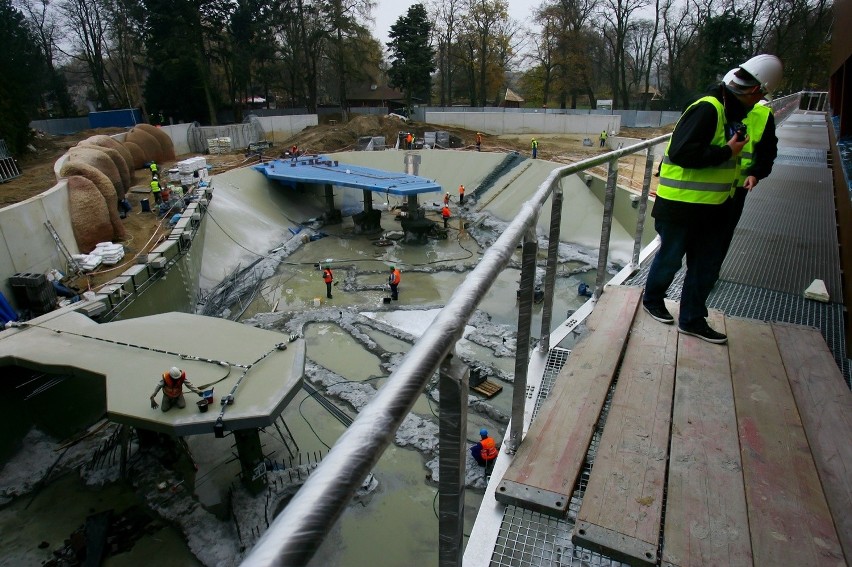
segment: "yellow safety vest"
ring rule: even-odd
[[[670,161],[668,155],[671,144],[670,140],[664,156],[657,193],[662,198],[674,201],[703,204],[722,204],[728,199],[737,177],[737,162],[733,157],[717,166],[702,168],[683,168]],[[717,125],[711,144],[721,147],[726,145],[725,114],[723,105],[715,97],[706,96],[693,103],[689,108],[700,103],[711,103],[717,110]]]
[[[754,162],[754,152],[755,146],[763,137],[769,117],[772,113],[770,106],[756,104],[749,112],[743,122],[747,128],[748,140],[739,155],[738,172],[736,187],[742,187],[747,176],[747,171]]]
[[[151,189],[152,193],[157,193],[161,191],[158,181],[154,180],[155,181],[151,181],[150,186],[151,184]]]

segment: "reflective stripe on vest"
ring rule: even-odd
[[[754,150],[755,146],[763,137],[769,117],[772,112],[770,107],[764,105],[756,104],[749,112],[743,122],[747,128],[748,140],[739,155],[739,164],[737,181],[736,186],[740,187],[744,185],[748,170],[754,162]]]
[[[727,200],[737,176],[737,161],[732,158],[716,166],[704,168],[684,168],[672,163],[668,156],[671,143],[670,139],[662,164],[657,192],[658,196],[675,201],[704,204],[722,204]],[[721,147],[726,146],[724,107],[715,97],[706,96],[693,103],[689,108],[699,103],[711,103],[717,111],[716,129],[711,144]]]

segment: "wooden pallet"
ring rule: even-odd
[[[478,385],[470,388],[473,390],[490,399],[499,393],[503,388],[502,386],[492,382],[486,380]]]

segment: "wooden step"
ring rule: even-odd
[[[676,326],[659,323],[641,309],[635,319],[602,436],[595,457],[592,474],[586,489],[571,540],[578,545],[632,565],[656,565],[662,516],[676,364],[678,335]]]
[[[847,562],[852,563],[852,474],[852,395],[821,333],[816,328],[776,323],[772,323],[772,327],[816,466]]]
[[[642,288],[613,286],[606,289],[587,322],[589,332],[581,338],[556,380],[550,394],[535,418],[495,493],[498,501],[556,516],[565,516],[605,399],[621,359],[633,319],[636,313],[641,296]]]
[[[489,399],[493,397],[502,391],[503,386],[486,380],[476,386],[472,386],[471,389],[484,396]]]
[[[662,565],[672,567],[723,565],[750,566],[752,559],[743,478],[728,347],[709,343],[695,337],[680,335],[678,342],[678,350],[669,463],[669,471]],[[719,312],[711,312],[709,322],[714,329],[725,333],[725,321]],[[741,340],[737,336],[729,341]]]
[[[729,318],[727,324],[730,346],[731,372],[737,412],[749,525],[760,528],[751,531],[751,542],[755,565],[846,565],[809,445],[772,327],[767,324],[743,319]]]

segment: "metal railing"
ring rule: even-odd
[[[519,244],[523,244],[522,277],[514,391],[524,393],[530,342],[521,338],[529,336],[533,288],[531,284],[537,251],[536,226],[540,212],[548,199],[553,197],[550,231],[545,286],[545,314],[542,318],[542,343],[539,348],[547,348],[556,270],[562,193],[560,182],[563,178],[605,163],[610,164],[606,190],[595,299],[600,296],[605,278],[617,177],[618,160],[627,155],[647,150],[645,181],[637,210],[638,219],[632,266],[638,266],[638,253],[654,161],[653,147],[667,141],[669,134],[553,170],[493,245],[484,253],[483,257],[400,364],[374,399],[362,411],[333,447],[324,460],[277,518],[244,561],[243,566],[306,565],[350,500],[393,439],[396,431],[429,381],[460,338],[468,321],[502,270],[506,268]],[[518,445],[523,421],[523,404],[513,404],[512,432],[506,442]]]

